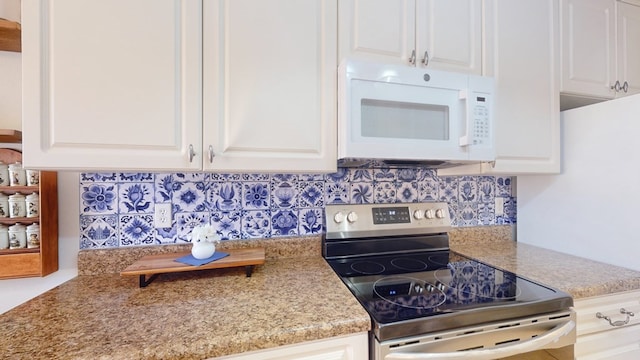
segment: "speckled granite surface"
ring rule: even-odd
[[[200,359],[238,353],[365,331],[371,326],[368,315],[321,257],[321,237],[298,238],[223,242],[219,249],[256,246],[265,247],[267,260],[265,264],[257,267],[252,277],[246,279],[243,268],[210,270],[161,276],[147,288],[139,289],[137,277],[119,277],[120,271],[143,255],[189,249],[187,245],[157,246],[128,249],[80,251],[79,270],[80,276],[0,316],[0,358],[21,359]],[[640,288],[640,272],[621,268],[513,242],[511,226],[456,228],[450,233],[452,250],[571,293],[576,299]]]

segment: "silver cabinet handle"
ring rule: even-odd
[[[414,65],[415,65],[416,61],[416,51],[414,48],[414,51],[413,49],[410,57],[409,60],[409,64]]]
[[[213,160],[215,156],[214,151],[212,145],[209,145],[208,150],[208,158],[210,163],[213,163]]]
[[[424,54],[424,56],[422,60],[421,59],[422,64],[426,67],[427,65],[428,67],[429,59],[428,51],[425,51]]]
[[[617,80],[614,85],[611,86],[611,89],[616,90],[614,91],[619,92],[621,89],[622,88],[620,82]]]
[[[626,94],[628,91],[629,85],[627,81],[625,81],[622,87],[622,89]]]
[[[195,156],[195,152],[192,144],[190,144],[189,147],[188,158],[189,156],[189,162],[192,163]]]
[[[624,321],[620,320],[616,321],[612,321],[610,317],[606,316],[599,312],[596,313],[596,317],[599,319],[603,319],[607,321],[608,321],[611,326],[616,327],[622,326],[628,324],[630,320],[630,317],[634,317],[634,313],[626,310],[624,308],[620,308],[620,313],[626,315],[626,319]]]

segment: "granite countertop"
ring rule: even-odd
[[[79,276],[0,316],[0,358],[23,359],[92,359],[101,357],[111,359],[202,359],[368,331],[371,319],[321,256],[319,237],[306,238],[277,239],[224,242],[224,248],[265,247],[267,263],[256,267],[252,277],[247,278],[243,268],[209,270],[161,276],[146,288],[138,288],[138,277],[120,277],[119,272],[138,258],[151,253],[172,252],[186,249],[178,245],[146,247],[127,249],[81,251],[78,258]],[[452,250],[530,279],[569,292],[575,299],[640,289],[640,272],[609,265],[512,241],[512,229],[508,226],[454,229],[450,234]]]
[[[81,275],[0,316],[0,358],[15,359],[201,359],[369,331],[370,317],[317,252],[313,256],[281,257],[268,250],[266,263],[255,267],[252,277],[245,277],[245,268],[207,270],[185,273],[161,275],[146,288],[138,288],[138,277],[122,277],[117,273]],[[284,241],[293,252],[297,247],[297,241]],[[320,240],[312,239],[313,247],[319,251]],[[108,267],[107,262],[96,259],[97,266]],[[110,270],[121,267],[121,261],[116,261]],[[155,249],[140,249],[144,253]],[[81,270],[95,272],[95,268]]]

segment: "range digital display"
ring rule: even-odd
[[[408,207],[387,207],[383,208],[372,208],[372,215],[374,224],[389,224],[410,223],[410,212]]]

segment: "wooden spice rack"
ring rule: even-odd
[[[3,19],[0,19],[0,51],[21,52],[21,26],[19,23]]]
[[[235,267],[245,267],[246,271],[246,276],[250,277],[254,266],[264,264],[265,260],[265,252],[264,248],[247,248],[243,249],[236,249],[222,250],[230,255],[213,262],[199,266],[194,266],[181,263],[174,260],[189,254],[189,252],[174,253],[151,255],[144,256],[129,266],[121,272],[121,276],[139,276],[139,287],[145,287],[155,279],[160,274],[167,273],[186,272],[199,270]]]
[[[26,225],[39,222],[40,234],[40,247],[33,249],[18,249],[0,250],[0,279],[42,276],[47,275],[58,270],[58,210],[57,187],[57,172],[41,171],[39,186],[0,186],[0,192],[7,194],[13,194],[19,192],[23,194],[39,193],[39,216],[35,218],[20,217],[16,218],[0,218],[0,223],[8,226],[18,223]],[[0,161],[8,164],[21,161],[22,155],[19,151],[11,149],[0,149]]]

